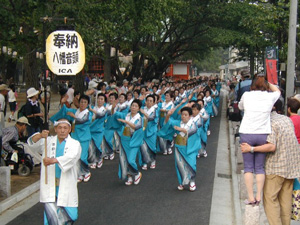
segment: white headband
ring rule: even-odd
[[[55,121],[54,123],[54,127],[58,126],[60,124],[68,124],[71,128],[71,124],[66,120],[63,120],[59,121]]]

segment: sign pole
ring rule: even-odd
[[[47,99],[47,81],[46,72],[47,68],[46,61],[46,26],[45,28],[47,20],[48,22],[48,18],[47,16],[42,18],[43,26],[43,45],[44,61],[43,65],[44,81],[43,85],[44,87],[44,126],[43,128],[47,130],[49,130],[49,127],[47,118],[48,114]],[[47,166],[45,166],[45,184],[49,183],[48,182],[48,179]],[[46,159],[47,156],[47,138],[45,138],[45,155],[44,153]],[[49,103],[50,105],[50,102]]]

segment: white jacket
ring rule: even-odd
[[[64,150],[64,155],[57,158],[59,166],[61,170],[61,175],[59,187],[59,192],[57,200],[57,206],[66,207],[78,207],[78,192],[77,187],[78,169],[78,165],[81,153],[81,148],[80,143],[76,140],[69,136],[66,138],[66,142]],[[55,202],[56,187],[55,184],[55,163],[47,167],[47,177],[48,175],[47,184],[45,182],[45,167],[42,160],[40,183],[40,202],[46,203],[47,202]],[[52,136],[47,138],[47,156],[51,158],[54,157],[55,159],[56,151],[57,136]],[[41,138],[37,143],[33,143],[31,136],[28,140],[29,146],[40,146],[43,150],[43,159],[45,156],[45,139]],[[35,134],[31,135],[34,136]]]

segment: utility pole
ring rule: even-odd
[[[287,70],[286,88],[286,92],[285,103],[287,103],[287,98],[293,96],[294,94],[294,85],[295,69],[295,65],[296,45],[296,40],[297,20],[297,16],[298,0],[291,0],[290,3],[289,27],[288,48]]]

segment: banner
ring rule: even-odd
[[[267,78],[268,81],[273,84],[278,85],[278,81],[277,64],[277,48],[275,47],[267,47],[266,50],[266,57],[265,61]]]

